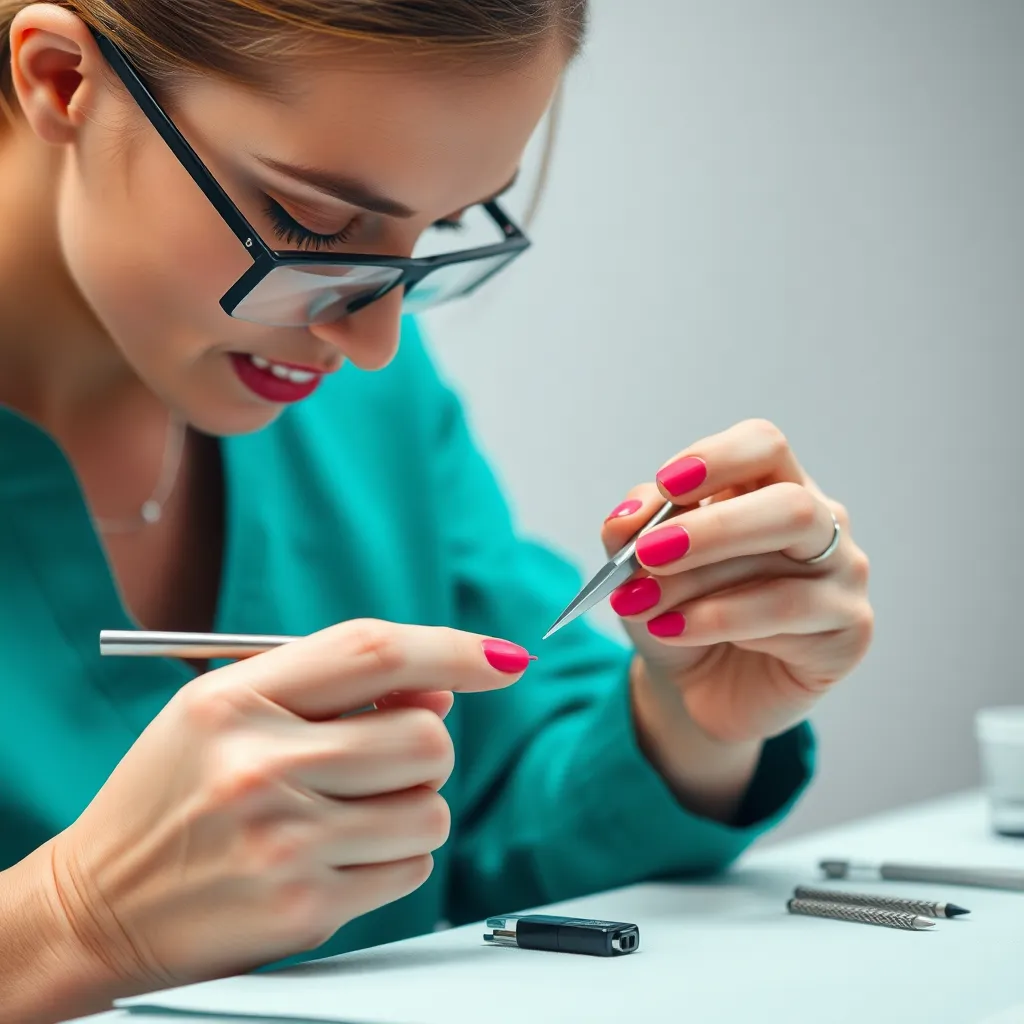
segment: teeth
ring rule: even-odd
[[[258,369],[269,372],[279,379],[286,380],[298,384],[304,384],[310,382],[316,378],[317,374],[309,371],[295,369],[271,362],[261,356],[251,355],[249,357],[252,364]]]

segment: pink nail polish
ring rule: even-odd
[[[606,518],[606,522],[613,519],[627,516],[633,514],[643,506],[641,500],[631,499],[623,502],[616,507]]]
[[[684,633],[686,626],[685,616],[678,612],[669,612],[658,616],[648,622],[647,627],[649,632],[654,636],[661,638],[678,637]]]
[[[668,564],[684,557],[690,549],[690,536],[683,527],[672,525],[658,528],[640,537],[636,545],[636,554],[641,563],[651,566],[658,566]]]
[[[661,588],[655,579],[648,577],[626,583],[615,590],[610,597],[610,603],[613,610],[620,616],[629,616],[639,614],[655,606],[661,598]]]
[[[520,646],[507,641],[494,639],[485,639],[482,644],[485,656],[492,667],[500,671],[512,674],[516,674],[525,670],[531,660],[536,660],[536,656],[532,656],[529,652]]]
[[[703,460],[695,457],[684,457],[669,464],[659,471],[656,478],[658,483],[662,486],[673,496],[677,496],[690,492],[704,483],[707,478],[707,466]]]

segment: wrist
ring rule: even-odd
[[[0,1024],[47,1024],[109,1009],[114,998],[124,994],[124,983],[81,938],[60,896],[53,870],[54,841],[50,841],[0,875],[0,989],[5,994],[0,1006]]]
[[[763,745],[763,740],[732,742],[716,739],[698,726],[690,716],[676,687],[657,684],[649,678],[643,658],[636,656],[632,664],[630,674],[631,703],[635,731],[640,749],[683,807],[697,815],[727,824],[734,821],[757,767]]]

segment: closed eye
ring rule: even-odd
[[[288,245],[307,250],[319,250],[350,242],[360,219],[358,215],[337,232],[327,234],[313,231],[302,224],[291,215],[276,201],[269,196],[264,195],[263,199],[264,211],[278,239]],[[466,227],[460,215],[456,217],[447,217],[435,221],[432,226],[437,229],[451,231],[460,231]]]
[[[263,196],[264,211],[276,237],[283,242],[301,249],[317,250],[348,242],[359,218],[354,218],[339,231],[329,234],[314,232],[300,223],[293,217],[277,202],[269,196]]]

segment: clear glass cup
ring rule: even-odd
[[[980,709],[975,716],[975,728],[984,785],[988,796],[991,827],[999,834],[1024,838],[1024,706],[1003,706]]]

